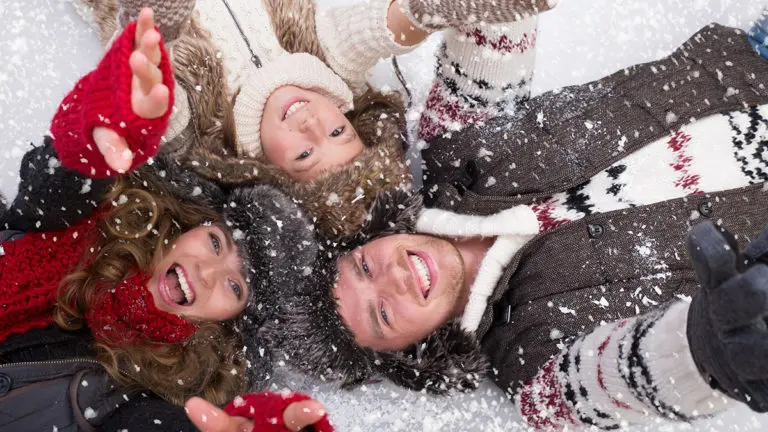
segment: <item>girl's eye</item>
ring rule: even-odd
[[[380,314],[384,323],[388,326],[390,325],[387,313],[386,312],[384,309],[383,304],[382,305],[380,308]]]
[[[367,263],[364,258],[362,259],[361,260],[361,265],[362,269],[366,275],[370,277],[371,275],[370,269]]]
[[[343,126],[331,131],[333,132],[329,135],[332,137],[337,137],[343,134],[345,127]]]
[[[214,249],[216,254],[219,255],[221,251],[221,246],[220,241],[216,235],[211,233],[210,232],[209,236],[212,245]]]
[[[230,285],[238,300],[242,300],[242,289],[239,284],[233,281],[230,281]]]
[[[302,160],[308,158],[311,154],[311,149],[303,152],[295,159],[298,160]]]

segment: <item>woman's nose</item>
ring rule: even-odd
[[[319,138],[323,136],[321,123],[316,115],[312,113],[308,113],[302,122],[300,126],[300,130],[302,133],[309,134],[316,138]]]

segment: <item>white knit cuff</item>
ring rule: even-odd
[[[539,222],[534,212],[529,206],[519,205],[488,216],[462,214],[436,208],[426,209],[421,212],[416,223],[416,232],[441,236],[464,237],[491,237],[508,235],[534,237],[539,231]]]
[[[380,60],[407,53],[416,48],[420,44],[405,46],[396,42],[394,36],[387,26],[387,11],[392,0],[369,0],[353,5],[316,12],[316,29],[319,40],[331,68],[343,78],[356,93],[365,88],[369,70]]]
[[[253,72],[245,79],[235,103],[234,113],[237,135],[237,149],[240,156],[258,157],[262,152],[260,137],[260,126],[265,104],[274,90],[285,85],[293,85],[322,94],[327,97],[343,112],[347,112],[353,108],[353,94],[342,79],[317,58],[307,53],[281,55]]]
[[[163,138],[167,142],[172,140],[180,134],[189,124],[191,115],[187,93],[183,87],[176,82],[174,89],[174,104],[167,128]]]

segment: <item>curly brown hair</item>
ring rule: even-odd
[[[97,222],[93,235],[89,238],[93,243],[92,248],[87,248],[74,271],[61,281],[58,291],[54,320],[62,328],[72,330],[81,328],[84,324],[84,318],[99,295],[139,272],[149,273],[181,234],[204,223],[221,223],[221,216],[213,210],[175,199],[153,175],[141,170],[118,180],[103,201],[104,214]],[[246,390],[247,382],[242,344],[229,323],[207,323],[199,323],[197,332],[187,342],[180,344],[145,342],[129,345],[99,341],[93,343],[99,361],[116,381],[128,390],[148,389],[181,406],[188,397],[200,396],[216,404],[222,404]]]

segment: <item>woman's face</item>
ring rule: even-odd
[[[272,93],[266,102],[260,127],[263,152],[268,161],[282,169],[295,180],[301,182],[312,180],[326,170],[348,164],[363,150],[364,145],[349,121],[336,105],[326,97],[318,93],[293,86],[282,86]]]
[[[234,317],[244,310],[249,294],[244,275],[243,264],[236,247],[229,233],[225,232],[218,226],[212,225],[198,227],[186,232],[179,237],[154,268],[153,274],[147,285],[157,309],[196,321],[225,321]]]

